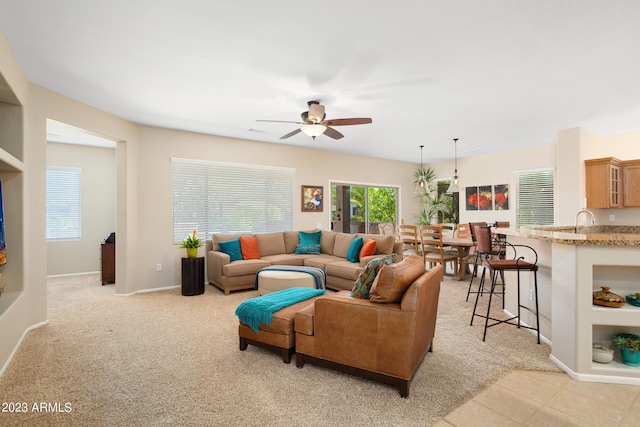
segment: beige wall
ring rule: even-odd
[[[100,271],[100,244],[109,233],[115,230],[115,149],[56,143],[48,142],[47,147],[47,166],[70,167],[82,169],[81,208],[81,236],[80,240],[52,241],[47,242],[47,276]]]
[[[509,221],[514,225],[516,220],[515,201],[515,172],[521,170],[554,167],[556,166],[556,145],[549,145],[539,147],[499,153],[482,155],[466,158],[458,159],[458,172],[460,179],[460,223],[484,221],[488,222],[501,221]],[[499,184],[509,184],[509,209],[502,211],[493,210],[481,211],[465,211],[464,188],[468,186],[501,185]],[[431,164],[439,177],[450,178],[454,168],[453,161],[447,161]]]
[[[464,200],[461,199],[460,222],[493,221],[509,221],[514,225],[516,220],[515,200],[515,172],[528,169],[547,168],[556,168],[556,225],[573,225],[578,211],[583,208],[585,193],[585,175],[584,160],[603,157],[616,157],[622,160],[640,159],[640,131],[615,135],[600,136],[580,128],[559,131],[556,144],[532,148],[458,159],[458,167],[462,196],[465,186],[509,184],[510,194],[510,209],[506,211],[465,211]],[[640,225],[640,209],[623,208],[625,209],[592,209],[599,225]],[[454,168],[452,160],[430,164],[439,177],[450,178]],[[609,215],[615,215],[615,221],[609,221]]]
[[[413,183],[413,174],[416,164],[341,154],[316,149],[295,147],[278,144],[270,144],[150,127],[141,127],[139,132],[138,193],[138,231],[140,243],[135,263],[138,267],[137,289],[171,286],[180,283],[180,259],[184,254],[184,250],[173,244],[172,207],[172,180],[171,157],[175,157],[236,163],[289,167],[296,168],[296,190],[302,185],[323,185],[328,192],[329,181],[338,181],[398,186],[401,190],[401,201],[400,212],[402,217],[413,218],[419,207],[418,200],[412,197]],[[330,229],[330,210],[326,207],[322,213],[300,213],[301,195],[298,189],[295,194],[295,229],[313,229],[320,223],[323,229]],[[163,265],[162,272],[155,271],[158,263]]]

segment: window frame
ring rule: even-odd
[[[250,234],[293,230],[295,225],[295,168],[290,168],[190,159],[171,157],[172,173],[173,245],[181,244],[185,237],[196,230],[201,239],[209,239],[214,233],[243,233]],[[241,216],[251,211],[253,215]],[[180,180],[192,180],[186,183]]]
[[[541,168],[515,171],[516,190],[516,224],[517,228],[539,225],[555,225],[557,217],[557,195],[556,170],[553,166],[549,168]],[[533,209],[534,213],[526,216],[523,212],[523,196],[527,193],[523,191],[521,177],[525,174],[537,174],[546,174],[551,173],[552,184],[541,182],[543,177],[539,176],[534,183],[539,186],[544,185],[542,189],[549,188],[553,192],[549,200],[548,196],[543,199],[532,197],[528,204],[529,210]],[[535,209],[542,207],[547,209],[551,208],[551,214],[547,214],[535,215]],[[541,205],[541,202],[549,202],[550,199],[550,205]],[[538,193],[542,192],[539,189]]]
[[[82,168],[73,167],[47,166],[46,171],[46,237],[47,242],[72,241],[80,240],[82,237]],[[55,190],[57,196],[64,195],[62,199],[51,200],[54,185],[59,186]],[[54,172],[64,175],[57,177],[56,181],[52,180],[53,176],[50,175]],[[71,220],[71,226],[65,226],[61,224],[67,224]],[[64,229],[70,230],[67,232],[63,232]],[[53,222],[57,222],[54,228]],[[56,212],[51,210],[55,208]]]

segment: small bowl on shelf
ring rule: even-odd
[[[640,307],[640,293],[637,293],[629,295],[626,296],[626,300],[628,303],[637,307]]]
[[[594,362],[606,364],[612,362],[614,355],[614,350],[602,345],[594,344],[592,348],[592,359]]]

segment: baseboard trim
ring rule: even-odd
[[[87,275],[99,275],[102,273],[99,271],[90,271],[90,272],[70,273],[65,274],[49,275],[46,276],[47,279],[69,277]]]
[[[0,370],[0,377],[2,376],[9,365],[18,349],[26,336],[26,334],[32,330],[40,327],[45,325],[50,322],[46,319],[45,321],[37,323],[26,328],[22,334],[19,340],[10,354],[5,363]]]
[[[179,288],[182,286],[180,285],[174,285],[165,287],[163,287],[146,289],[138,290],[130,293],[124,294],[115,293],[116,296],[126,297],[135,295],[141,293],[145,293],[163,291]]]

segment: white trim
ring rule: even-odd
[[[25,330],[14,348],[7,359],[5,363],[0,370],[0,377],[3,375],[6,369],[12,360],[12,359],[20,346],[26,335],[30,331],[45,325],[50,321],[46,320],[33,325],[32,325],[25,329]]]
[[[47,279],[56,278],[69,277],[87,275],[94,275],[99,274],[102,272],[100,271],[91,271],[89,272],[69,273],[53,275],[47,275],[46,277]]]
[[[179,288],[182,286],[180,285],[174,285],[170,286],[164,287],[138,290],[130,293],[124,294],[115,293],[115,296],[122,297],[127,297],[142,293],[147,293],[151,292],[164,291]]]
[[[272,170],[287,171],[296,172],[296,168],[263,165],[255,164],[237,163],[214,161],[209,160],[191,159],[175,157],[171,157],[171,163],[193,164],[208,165],[214,166],[237,167],[247,167],[257,169],[268,170]]]

